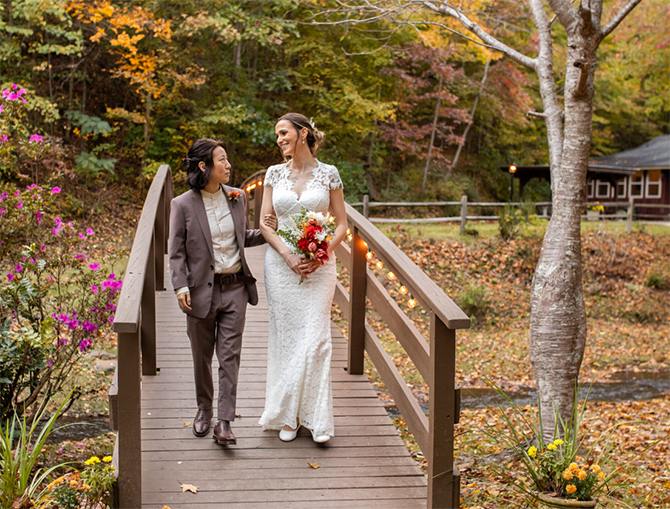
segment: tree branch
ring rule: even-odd
[[[438,5],[431,1],[422,2],[425,7],[439,13],[448,15],[456,19],[468,30],[473,33],[492,48],[506,55],[518,63],[524,66],[536,70],[536,60],[525,55],[504,44],[500,41],[486,32],[476,23],[471,20],[459,10],[446,4]]]
[[[606,27],[602,29],[598,44],[614,30],[625,18],[642,0],[630,0],[628,4],[622,8],[622,10],[610,21]]]
[[[576,10],[572,3],[568,0],[547,0],[549,4],[568,34],[572,32],[577,22]]]

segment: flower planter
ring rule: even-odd
[[[598,221],[600,217],[600,211],[598,210],[591,210],[587,209],[586,213],[586,217],[587,221]]]
[[[540,503],[540,507],[549,509],[564,508],[595,508],[597,505],[597,501],[582,501],[552,497],[539,493],[535,495]]]

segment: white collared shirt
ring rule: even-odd
[[[216,193],[209,193],[201,189],[200,191],[203,200],[211,234],[214,257],[214,272],[218,274],[236,274],[242,270],[241,258],[231,211],[223,190],[220,188]],[[188,291],[188,287],[182,287],[175,290],[176,295]]]

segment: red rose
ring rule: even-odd
[[[322,265],[329,260],[329,256],[327,251],[323,249],[318,249],[314,254],[314,258]]]
[[[308,247],[310,242],[308,239],[302,238],[303,239],[299,239],[297,244],[299,249],[302,251],[308,251]]]

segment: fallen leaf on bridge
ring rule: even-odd
[[[182,425],[185,427],[190,426],[191,424],[191,422],[186,422]]]
[[[186,492],[189,491],[193,493],[197,493],[199,488],[199,487],[189,484],[183,484],[183,483],[179,485],[182,488],[182,492]]]
[[[317,462],[313,463],[309,463],[308,461],[308,464],[311,468],[316,469],[320,468],[320,467]]]

